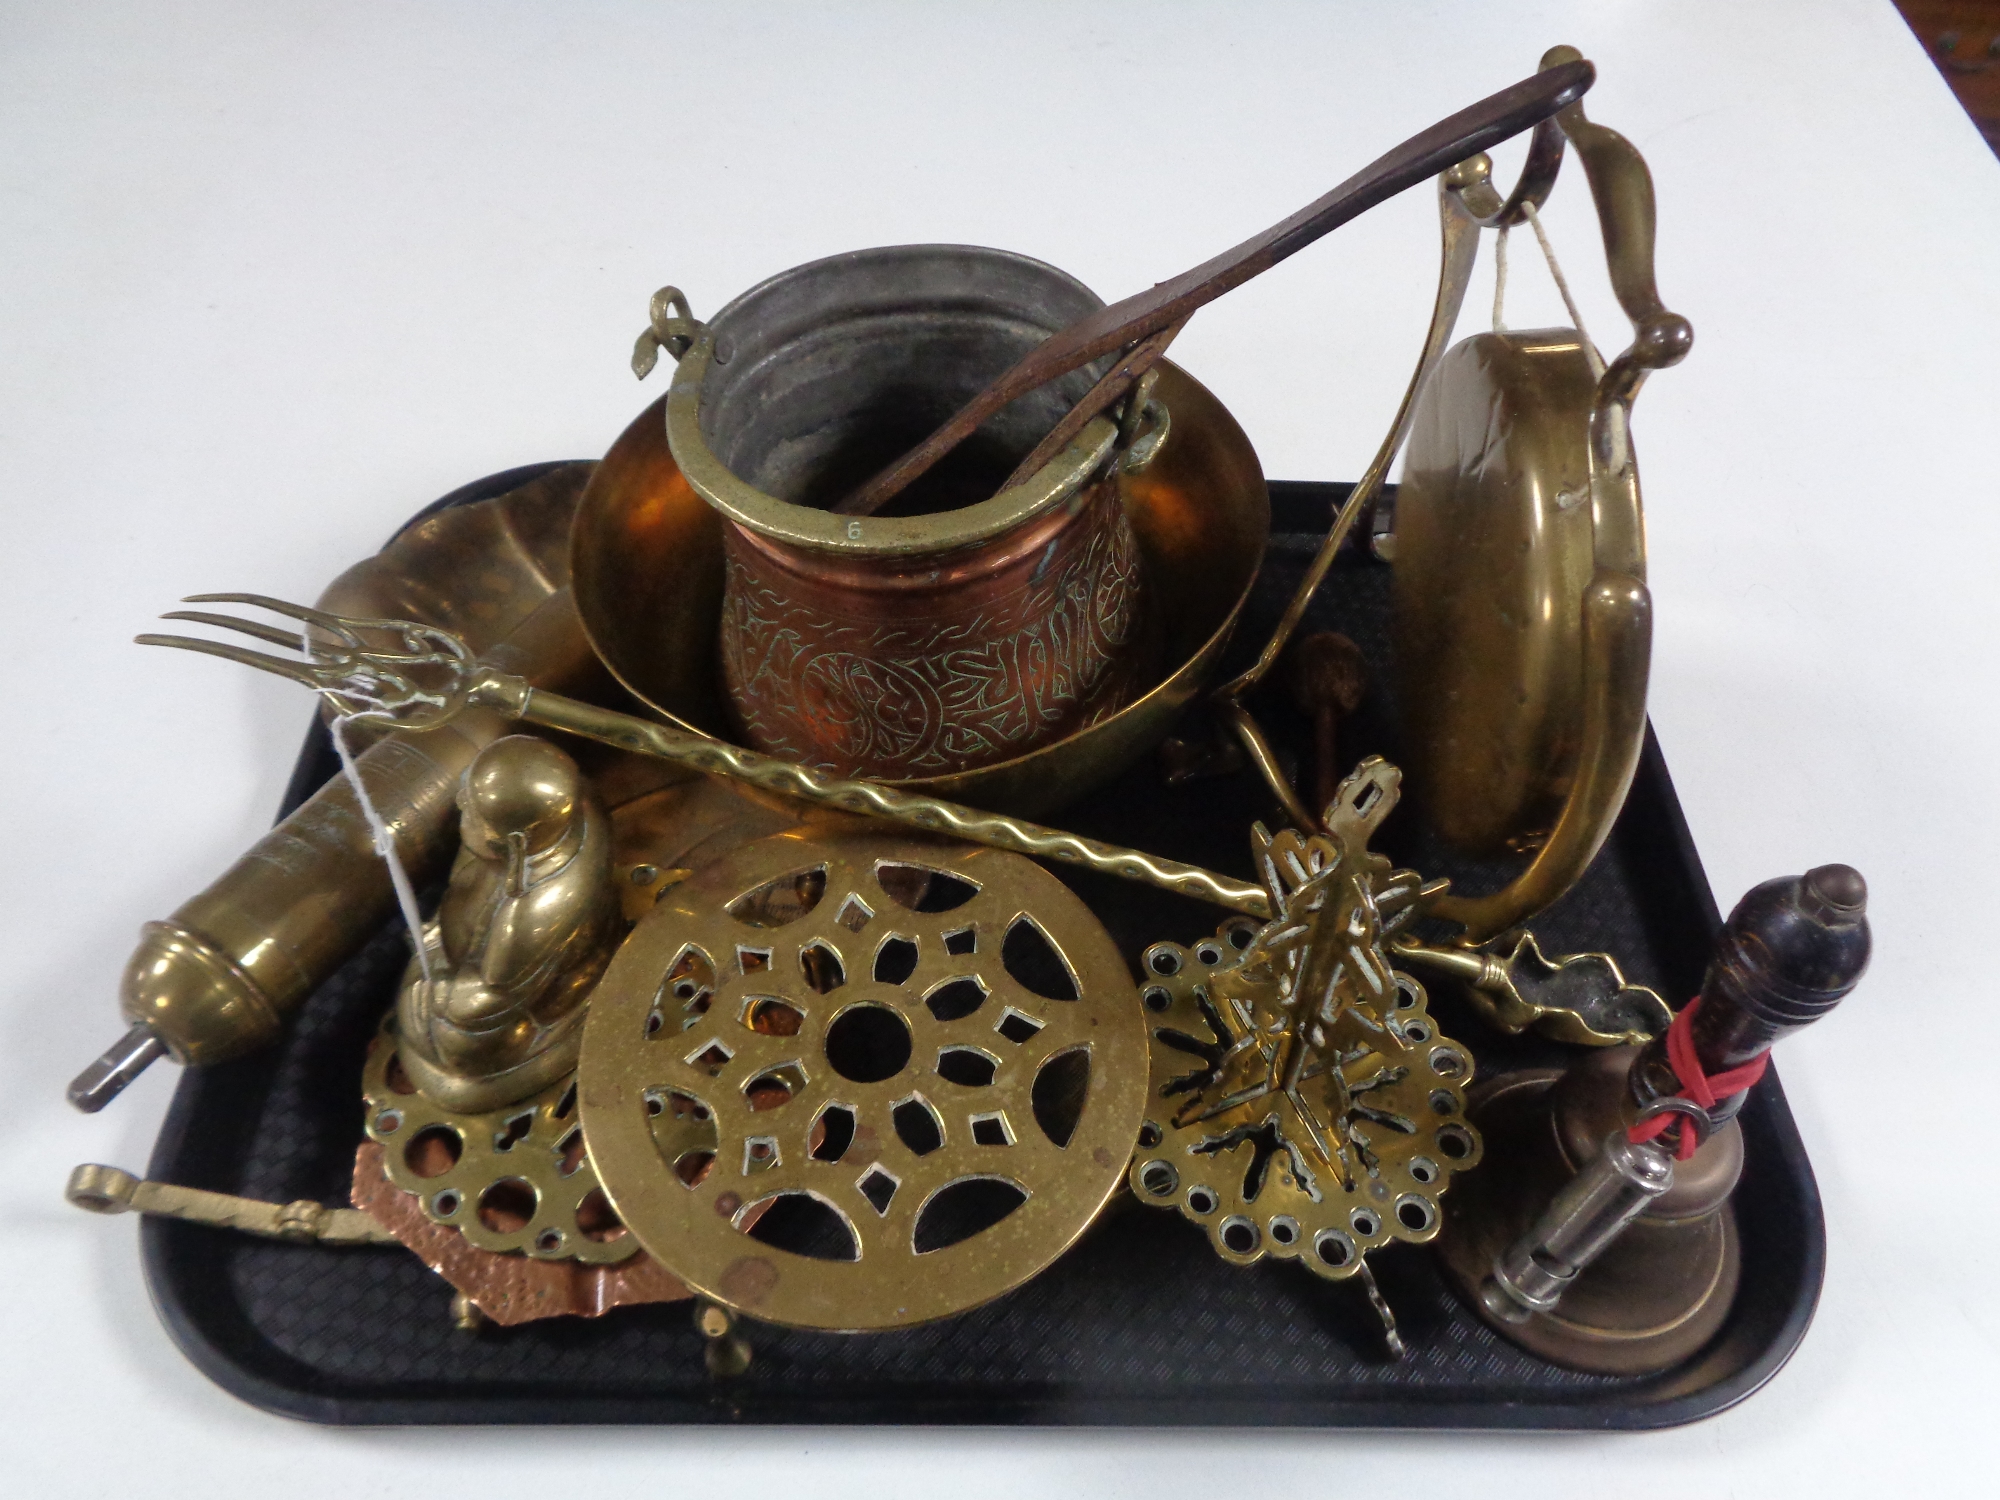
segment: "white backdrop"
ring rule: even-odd
[[[1980,859],[1995,848],[1996,349],[2000,349],[2000,171],[1886,0],[1334,4],[298,4],[0,5],[0,639],[10,851],[0,866],[0,1260],[5,1276],[0,1462],[20,1494],[409,1495],[483,1487],[671,1487],[675,1493],[1129,1493],[1282,1484],[1491,1494],[1905,1492],[1983,1473],[2000,1370],[1999,1217],[1985,1087],[1998,1048]],[[437,493],[515,463],[597,454],[647,399],[624,365],[651,289],[674,280],[704,313],[770,272],[835,250],[908,240],[994,243],[1052,260],[1114,299],[1185,268],[1296,208],[1417,127],[1525,74],[1552,42],[1578,44],[1601,68],[1588,108],[1639,144],[1659,186],[1661,289],[1698,330],[1693,356],[1649,385],[1638,410],[1657,622],[1652,715],[1722,904],[1758,879],[1844,858],[1870,877],[1878,959],[1850,1006],[1784,1048],[1780,1068],[1826,1198],[1831,1263],[1818,1322],[1787,1371],[1739,1410],[1677,1433],[1627,1437],[782,1431],[340,1432],[265,1417],[212,1387],[171,1347],[145,1302],[133,1221],[86,1218],[59,1197],[75,1161],[143,1166],[177,1072],[161,1064],[101,1117],[70,1113],[60,1088],[116,1031],[115,980],[136,929],[212,877],[268,824],[308,709],[283,683],[126,644],[180,594],[234,587],[305,599]],[[1433,208],[1412,192],[1200,315],[1175,354],[1234,409],[1274,478],[1354,478],[1375,446],[1423,332],[1436,256]],[[1574,169],[1546,213],[1600,343],[1622,340]],[[1560,310],[1524,239],[1516,246],[1512,322],[1554,321]]]

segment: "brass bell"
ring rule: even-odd
[[[1663,1370],[1693,1355],[1723,1327],[1741,1280],[1737,1228],[1729,1200],[1742,1172],[1745,1151],[1735,1117],[1745,1093],[1705,1098],[1688,1076],[1696,1066],[1707,1082],[1737,1070],[1755,1074],[1773,1041],[1823,1016],[1858,983],[1870,955],[1865,883],[1850,866],[1832,865],[1757,886],[1740,901],[1719,940],[1698,998],[1677,1018],[1674,1032],[1647,1045],[1594,1052],[1567,1070],[1531,1070],[1505,1075],[1468,1099],[1467,1116],[1485,1136],[1487,1170],[1471,1174],[1454,1192],[1439,1250],[1449,1274],[1484,1320],[1511,1339],[1552,1362],[1593,1373],[1636,1374]],[[1664,1143],[1694,1129],[1700,1145],[1676,1161]]]

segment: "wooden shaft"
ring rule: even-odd
[[[1087,363],[1187,320],[1195,311],[1392,196],[1548,118],[1582,97],[1594,81],[1593,65],[1580,60],[1543,71],[1454,114],[1408,140],[1303,209],[1235,247],[1167,281],[1090,314],[1042,342],[919,445],[833,507],[840,515],[872,515],[1011,401]]]

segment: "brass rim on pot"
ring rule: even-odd
[[[714,335],[704,334],[679,362],[666,400],[665,431],[672,458],[697,492],[725,516],[752,531],[792,545],[843,556],[895,556],[913,553],[935,553],[976,544],[1006,533],[1080,491],[1113,450],[1118,438],[1118,426],[1107,418],[1095,418],[1062,453],[1024,481],[978,503],[955,510],[914,517],[850,517],[781,500],[742,480],[718,459],[699,428],[701,390],[716,353]]]

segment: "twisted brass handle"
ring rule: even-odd
[[[199,651],[284,677],[319,692],[345,714],[360,711],[380,723],[434,728],[477,704],[489,706],[515,718],[750,784],[773,792],[1013,852],[1047,858],[1158,887],[1268,920],[1270,905],[1263,889],[1204,869],[1019,820],[873,783],[849,780],[641,718],[536,689],[525,678],[501,672],[479,660],[451,633],[401,620],[355,620],[256,594],[217,594],[200,599],[250,604],[298,621],[306,628],[295,632],[219,613],[175,612],[165,616],[234,631],[302,654],[299,660],[196,637],[145,634],[138,643]]]
[[[1021,820],[903,791],[879,783],[835,777],[809,767],[530,687],[524,679],[491,673],[476,683],[471,696],[527,722],[582,736],[718,776],[744,781],[769,791],[1013,852],[1055,860],[1203,900],[1268,921],[1271,912],[1263,889],[1208,870]]]

